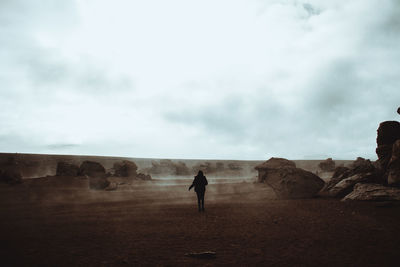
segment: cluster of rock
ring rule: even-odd
[[[340,198],[344,200],[373,200],[377,201],[388,200],[399,200],[400,198],[400,183],[400,123],[396,121],[385,121],[380,124],[377,133],[377,146],[376,151],[378,158],[377,162],[372,162],[359,157],[349,168],[343,167],[336,168],[333,176],[320,192],[320,196],[326,196]]]
[[[324,181],[313,173],[296,167],[296,164],[292,161],[282,158],[273,158],[255,167],[259,173],[258,182],[266,183],[271,187],[279,198],[310,198],[315,196],[321,189],[324,185]]]
[[[107,173],[105,168],[100,163],[92,161],[83,161],[79,167],[75,163],[61,162],[57,162],[56,176],[86,176],[89,180],[89,189],[97,189],[114,190],[117,188],[117,184],[110,182],[108,178],[113,176],[114,177],[122,177],[135,179],[140,180],[151,180],[151,176],[137,172],[138,167],[135,163],[130,161],[124,160],[124,161],[115,163],[113,167],[114,173],[115,174]]]
[[[348,167],[340,166],[335,168],[335,163],[332,159],[328,159],[319,164],[319,168],[323,171],[329,172],[333,171],[333,177],[326,183],[316,175],[310,172],[297,168],[294,162],[280,158],[273,158],[256,167],[259,173],[258,181],[270,185],[279,198],[308,198],[316,196],[340,198],[344,200],[370,200],[377,201],[400,200],[400,123],[396,121],[385,121],[380,124],[377,133],[377,145],[376,152],[379,159],[375,162],[359,157]]]
[[[190,170],[189,169],[185,163],[181,161],[175,162],[171,160],[167,159],[162,159],[164,160],[154,161],[151,162],[152,166],[151,167],[146,169],[146,172],[150,173],[154,175],[187,175],[191,174]]]

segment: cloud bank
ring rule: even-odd
[[[115,155],[140,157],[240,159],[266,159],[274,155],[294,159],[331,157],[341,159],[352,159],[358,156],[374,159],[376,131],[380,121],[399,118],[395,111],[400,104],[400,49],[400,4],[396,0],[317,1],[274,0],[266,1],[144,1],[39,1],[8,0],[0,2],[0,147],[2,152]]]

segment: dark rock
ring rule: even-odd
[[[301,198],[311,198],[315,196],[321,189],[325,184],[323,180],[316,175],[312,173],[299,168],[295,168],[290,163],[291,167],[271,168],[267,169],[263,177],[262,176],[262,181],[269,185],[275,192],[278,197],[286,199]]]
[[[396,140],[400,139],[400,123],[397,121],[387,121],[380,123],[379,127],[377,131],[377,144],[378,146],[383,145],[392,145]]]
[[[338,178],[344,174],[345,172],[349,170],[349,168],[342,166],[338,166],[340,167],[336,167],[333,174],[332,179]]]
[[[345,201],[352,200],[375,201],[400,201],[400,189],[381,185],[379,184],[359,183],[354,186],[354,190],[349,194],[345,196],[342,200]]]
[[[79,168],[78,166],[74,164],[61,161],[57,163],[56,174],[56,176],[78,176],[79,174]]]
[[[91,161],[84,161],[81,165],[79,169],[79,175],[83,175],[81,176],[87,175],[91,177],[96,177],[94,176],[101,177],[105,177],[106,172],[105,169],[100,163]]]
[[[374,174],[372,173],[359,173],[344,179],[334,185],[328,192],[329,196],[332,197],[341,198],[352,192],[355,185],[356,184],[362,182],[366,182],[371,181],[372,178]]]
[[[392,155],[390,161],[388,165],[387,174],[388,174],[388,178],[387,180],[389,185],[396,186],[400,186],[400,139],[393,144]]]
[[[341,197],[345,194],[350,192],[353,188],[354,184],[361,182],[380,182],[380,177],[375,167],[371,161],[360,157],[359,157],[348,167],[340,167],[336,168],[334,173],[331,179],[327,182],[323,188],[319,193],[320,196],[329,197]]]
[[[125,161],[114,163],[113,167],[115,172],[115,176],[120,177],[134,177],[137,175],[137,171],[138,167],[137,166],[134,162],[126,160],[123,160]]]
[[[329,172],[335,171],[335,161],[332,160],[332,158],[330,158],[326,159],[326,160],[319,163],[318,166],[322,171]]]
[[[379,168],[380,168],[384,173],[386,169],[389,162],[391,158],[392,149],[392,145],[379,145],[376,149],[376,153],[378,157],[378,160],[377,160]]]

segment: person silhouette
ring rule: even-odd
[[[206,178],[201,170],[199,170],[198,174],[195,176],[193,182],[189,188],[189,192],[193,187],[196,189],[194,189],[197,195],[198,203],[198,208],[199,212],[204,211],[204,198],[206,189],[206,185],[208,185],[208,182]]]

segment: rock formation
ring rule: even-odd
[[[380,124],[377,133],[377,146],[376,151],[378,158],[378,164],[381,171],[385,178],[387,177],[387,172],[386,174],[387,167],[391,158],[393,144],[400,138],[400,123],[396,121],[385,121]]]
[[[391,158],[388,164],[387,172],[388,180],[387,180],[389,185],[396,186],[400,186],[400,139],[393,144]]]
[[[79,174],[79,168],[78,166],[74,164],[62,161],[57,163],[56,174],[56,176],[78,176]]]
[[[335,171],[335,161],[332,160],[332,158],[329,158],[324,161],[320,162],[318,165],[319,169],[320,169],[325,172],[330,172]]]
[[[258,182],[263,182],[266,177],[266,173],[270,170],[287,167],[290,168],[295,168],[296,164],[292,161],[282,158],[276,158],[272,157],[267,161],[255,167],[255,168],[258,172]]]
[[[91,161],[84,161],[81,165],[79,169],[79,175],[87,176],[89,179],[89,188],[92,189],[103,189],[107,188],[110,184],[111,183],[107,180],[106,173],[105,169],[100,163]]]
[[[365,159],[359,158],[347,169],[342,168],[337,170],[332,178],[319,194],[337,197],[342,197],[346,193],[350,193],[345,196],[343,200],[371,200],[375,201],[400,200],[400,189],[394,187],[400,187],[400,123],[397,121],[387,121],[380,123],[377,132],[377,139],[376,137],[377,146],[376,151],[378,158],[375,164]],[[400,114],[400,108],[396,111]]]
[[[361,182],[376,182],[377,178],[375,167],[370,160],[359,157],[348,167],[337,167],[332,177],[329,182],[327,182],[319,194],[322,196],[338,197],[339,198],[344,196],[352,191],[355,184]]]
[[[94,177],[95,176],[105,176],[106,172],[105,169],[100,163],[92,161],[84,161],[80,166],[79,171],[79,175],[83,175],[82,176],[86,175]]]
[[[353,191],[342,199],[345,201],[348,200],[354,200],[375,201],[387,201],[400,200],[400,189],[392,187],[384,186],[379,184],[365,183],[359,183],[355,185],[355,186]]]
[[[286,159],[280,158],[272,158],[256,167],[259,173],[259,182],[263,182],[269,185],[275,192],[278,197],[286,199],[299,198],[310,198],[315,196],[321,189],[324,185],[324,181],[316,175],[312,173],[296,167],[295,163]]]
[[[113,169],[114,168],[115,173],[114,175],[118,177],[136,177],[137,175],[137,171],[138,167],[137,166],[134,162],[126,160],[123,160],[125,161],[114,163]]]

